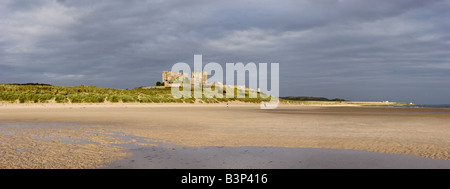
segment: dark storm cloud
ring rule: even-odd
[[[281,95],[306,95],[344,98],[354,100],[385,100],[412,101],[422,103],[448,103],[450,73],[449,52],[450,41],[448,16],[450,1],[425,1],[421,0],[387,1],[350,0],[278,1],[161,1],[53,1],[49,0],[25,1],[10,0],[0,2],[0,83],[19,82],[43,82],[58,85],[95,85],[103,87],[131,88],[144,85],[151,85],[160,80],[162,70],[169,70],[174,63],[181,62],[193,63],[193,54],[203,54],[204,64],[213,61],[223,64],[227,62],[280,62]]]

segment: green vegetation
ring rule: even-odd
[[[302,101],[345,101],[345,99],[336,98],[334,99],[330,99],[332,100],[322,97],[313,97],[303,96],[299,96],[293,97],[295,96],[290,96],[288,97],[281,97],[279,98],[287,100]]]
[[[7,85],[33,85],[48,86],[52,86],[50,84],[38,83],[11,83]]]
[[[235,101],[254,103],[259,103],[265,101],[269,101],[270,97],[261,93],[257,93],[257,98],[249,98],[249,91],[236,88],[234,88],[234,98],[226,98],[226,89],[223,87],[223,98],[207,98],[204,96],[212,96],[216,94],[215,92],[206,94],[204,92],[201,98],[196,99],[192,98],[183,98],[177,99],[172,96],[171,92],[171,88],[150,88],[140,87],[132,89],[126,89],[102,88],[94,86],[86,86],[82,85],[73,87],[59,86],[53,86],[46,84],[28,83],[30,84],[0,84],[0,102],[23,103],[103,103],[107,102],[116,103],[202,103],[215,103]],[[364,102],[346,101],[343,99],[334,99],[330,100],[325,98],[317,97],[282,97],[279,99],[281,104],[316,105],[353,105],[376,106],[407,106],[408,104],[404,103]],[[237,98],[238,93],[244,95],[244,98]],[[191,93],[194,97],[194,91],[192,88]],[[214,91],[214,86],[211,91]]]
[[[116,103],[120,102],[127,103],[192,103],[196,102],[196,99],[192,98],[185,98],[177,99],[172,96],[171,92],[171,88],[157,88],[147,89],[143,87],[128,90],[109,88],[102,88],[94,86],[86,86],[82,85],[73,87],[59,86],[53,86],[46,84],[0,84],[0,101],[24,103],[47,103],[51,102],[62,103],[100,103],[109,102]],[[235,87],[235,98],[225,98],[226,93],[224,88],[223,98],[206,98],[204,94],[203,97],[198,99],[197,102],[204,103],[215,103],[233,101],[238,101],[256,103],[270,100],[270,98],[262,99],[259,93],[257,98],[249,98],[248,90],[239,90]],[[236,93],[241,93],[246,96],[243,98],[237,98]],[[194,93],[192,88],[192,97]]]

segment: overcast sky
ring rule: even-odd
[[[157,81],[161,81],[161,71],[168,70],[177,62],[193,63],[194,54],[203,54],[203,63],[214,62],[222,64],[230,62],[280,63],[280,96],[318,96],[330,98],[343,98],[349,100],[383,100],[434,104],[450,102],[450,1],[428,0],[371,0],[251,1],[199,1],[163,1],[64,0],[0,0],[0,83],[12,83],[35,82],[57,85],[73,86],[82,84],[116,88],[130,88],[152,85]]]

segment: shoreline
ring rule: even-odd
[[[29,108],[56,107],[54,108],[63,107],[74,107],[72,108],[81,107],[220,107],[228,105],[239,106],[260,106],[260,103],[253,103],[237,101],[229,101],[231,102],[209,103],[150,103],[120,103],[122,102],[114,103],[74,103],[20,103],[0,102],[0,108],[4,107],[13,108]],[[324,103],[326,104],[315,103],[310,101],[305,102],[289,103],[279,103],[278,107],[338,107],[386,107],[413,108],[416,106],[410,106],[408,105],[402,106],[386,104],[379,102],[361,102],[363,101],[352,102],[352,104],[331,104]],[[370,103],[370,105],[364,105],[364,103]]]
[[[227,105],[230,107],[252,107],[259,108],[261,104],[257,103],[233,102],[227,103],[168,103],[21,103],[0,103],[0,108],[153,108],[176,107],[227,107]],[[278,107],[358,107],[362,105],[312,105],[290,104],[279,104]]]

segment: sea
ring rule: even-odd
[[[427,105],[415,105],[399,106],[394,106],[397,107],[404,107],[419,108],[450,108],[450,104],[429,104]]]

